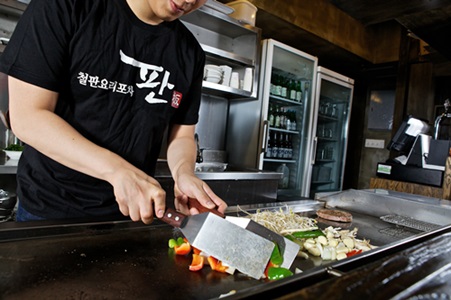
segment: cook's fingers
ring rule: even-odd
[[[119,209],[121,213],[125,216],[128,216],[129,214],[128,206],[124,205],[119,202],[118,201],[119,207]]]
[[[214,208],[223,214],[224,214],[227,207],[227,205],[220,197],[216,195],[208,185],[204,183],[203,185],[203,189],[205,193],[209,199],[208,201],[212,203],[212,207],[208,206],[206,207],[210,208]]]
[[[166,193],[163,189],[159,189],[159,191],[154,194],[152,198],[153,204],[154,202],[154,212],[155,210],[156,217],[161,218],[163,217],[165,209],[166,209]]]

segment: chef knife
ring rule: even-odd
[[[280,252],[283,256],[283,262],[281,266],[282,267],[289,269],[294,261],[298,254],[301,246],[277,233],[248,218],[227,216],[214,209],[209,209],[203,206],[195,199],[189,197],[189,206],[194,207],[200,212],[210,212],[215,214],[223,218],[225,217],[226,220],[239,226],[260,236],[277,244]]]
[[[260,279],[263,275],[274,248],[274,243],[262,237],[236,225],[215,214],[210,212],[187,216],[168,207],[164,215],[161,220],[171,225],[180,229],[191,245],[223,262],[225,264],[255,279]]]

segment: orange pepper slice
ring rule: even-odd
[[[204,264],[204,257],[198,254],[193,254],[192,257],[192,261],[190,267],[189,265],[189,270],[192,271],[198,271],[202,269]]]
[[[189,243],[185,242],[178,246],[175,246],[174,248],[175,254],[180,255],[185,255],[190,253],[191,251],[191,245]]]
[[[210,255],[207,259],[210,265],[211,269],[220,272],[225,273],[228,267],[222,265],[222,262],[215,258],[211,256]]]
[[[193,252],[195,254],[200,254],[201,252],[201,250],[196,248],[192,246]]]

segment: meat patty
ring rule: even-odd
[[[344,211],[332,209],[320,209],[316,212],[318,216],[319,217],[328,220],[332,221],[348,223],[352,222],[352,215],[349,213]]]

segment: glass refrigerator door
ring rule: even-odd
[[[342,190],[343,176],[347,145],[347,137],[353,89],[353,80],[345,77],[348,81],[342,81],[325,73],[319,72],[317,83],[317,97],[316,147],[314,157],[314,164],[312,169],[310,195],[312,199],[317,192],[323,192],[338,191]],[[320,66],[319,70],[323,70]]]
[[[309,158],[313,110],[312,89],[315,85],[316,77],[317,58],[273,40],[265,40],[263,52],[263,81],[261,85],[261,90],[264,124],[263,149],[260,160],[260,169],[280,172],[285,174],[279,183],[279,195],[307,196],[309,190],[302,185],[306,171],[310,165]]]

